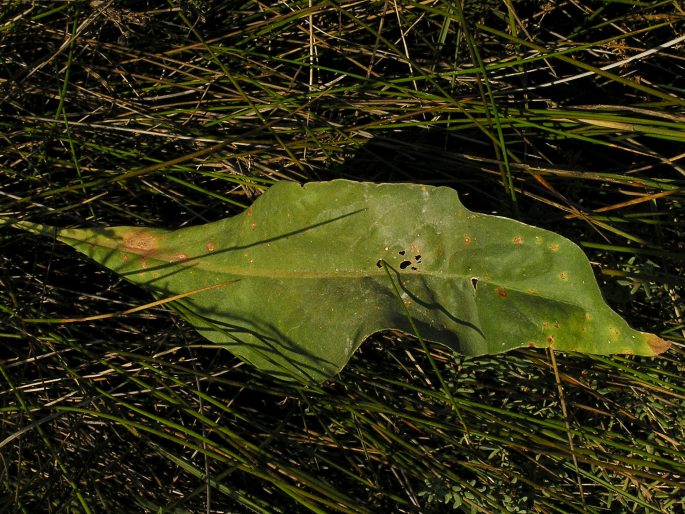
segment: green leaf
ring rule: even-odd
[[[339,180],[301,185],[279,182],[240,215],[207,224],[173,231],[131,227],[59,229],[20,221],[19,227],[50,234],[133,282],[144,286],[163,297],[198,291],[172,304],[203,336],[257,367],[285,379],[319,382],[339,372],[360,345],[369,335],[388,328],[412,332],[408,312],[423,338],[442,343],[466,355],[494,354],[524,346],[590,353],[656,355],[666,350],[670,344],[654,335],[635,331],[605,304],[586,256],[578,246],[557,234],[505,218],[474,213],[463,207],[454,189],[407,184],[372,184]]]

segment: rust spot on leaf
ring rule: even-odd
[[[473,241],[471,236],[467,234],[465,234],[463,238],[464,244],[465,246],[469,246],[473,243],[471,242]]]
[[[216,248],[216,246],[215,242],[210,240],[206,243],[205,247],[208,253],[209,252],[214,252]]]
[[[256,229],[257,225],[256,223],[252,223],[250,226],[251,229],[254,230]]]
[[[245,216],[249,218],[252,217],[253,213],[253,209],[254,208],[250,207],[245,211]]]
[[[660,338],[653,334],[644,334],[647,343],[654,355],[658,355],[668,350],[671,346],[671,342]]]
[[[500,287],[496,287],[496,292],[500,297],[505,298],[508,296],[508,291],[504,288]]]
[[[548,245],[548,249],[553,252],[555,252],[559,250],[559,245],[555,243]]]
[[[554,338],[554,336],[550,335],[546,337],[546,339],[549,346],[553,346],[555,341]]]
[[[620,334],[619,328],[612,326],[609,327],[609,332],[611,336],[615,338],[619,336]]]
[[[515,236],[512,241],[514,245],[521,245],[523,242],[522,237],[520,236]]]
[[[562,281],[564,281],[568,280],[568,273],[566,272],[560,272],[559,277]]]
[[[131,250],[137,253],[148,253],[152,252],[158,248],[158,238],[146,230],[135,230],[125,233],[123,239],[123,249]]]
[[[173,255],[172,255],[170,260],[171,262],[175,262],[184,261],[188,259],[188,255],[184,253],[178,253]]]
[[[559,322],[555,322],[554,325],[555,328],[558,329],[560,328],[560,326]]]

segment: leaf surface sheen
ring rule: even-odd
[[[604,302],[587,258],[578,246],[558,234],[505,218],[471,212],[462,205],[456,192],[450,188],[407,184],[377,184],[336,180],[301,185],[284,181],[275,185],[239,215],[204,225],[170,231],[149,228],[121,227],[86,229],[55,229],[57,238],[128,279],[164,297],[215,286],[173,303],[175,307],[203,336],[255,366],[283,379],[318,382],[337,374],[369,335],[389,328],[411,333],[408,311],[423,338],[441,343],[465,355],[494,354],[525,346],[589,353],[655,355],[666,350],[670,344],[652,334],[635,331]]]

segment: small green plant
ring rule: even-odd
[[[504,512],[517,514],[529,512],[531,500],[525,493],[518,480],[514,479],[506,485],[499,479],[490,484],[486,485],[473,479],[459,483],[437,479],[425,480],[426,489],[417,494],[425,500],[429,512],[443,512],[446,505],[454,510],[475,514],[481,511],[476,507],[479,495],[486,495],[495,498]],[[517,490],[515,494],[511,492]]]

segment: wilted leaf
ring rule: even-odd
[[[173,231],[131,227],[80,229],[54,229],[22,222],[23,228],[50,233],[133,282],[149,287],[159,296],[169,296],[218,285],[175,302],[176,309],[204,336],[259,368],[283,378],[318,382],[340,371],[360,344],[372,333],[392,328],[411,333],[407,310],[424,338],[439,342],[467,355],[493,354],[524,346],[603,354],[622,353],[654,356],[666,350],[670,344],[654,335],[635,331],[605,304],[588,261],[578,246],[557,234],[505,218],[474,213],[463,207],[454,189],[406,184],[372,184],[338,180],[301,186],[284,182],[276,184],[242,214],[205,225]]]

